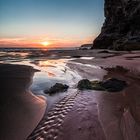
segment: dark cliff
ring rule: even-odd
[[[106,49],[125,50],[136,50],[140,49],[140,0],[105,0],[105,4],[104,8],[105,12],[105,21],[101,31],[100,35],[94,40],[92,49]]]

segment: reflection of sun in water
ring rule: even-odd
[[[47,46],[51,44],[47,41],[43,41],[45,42],[41,42],[40,44],[46,47]]]

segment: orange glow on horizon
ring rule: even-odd
[[[29,47],[46,48],[53,48],[70,47],[77,47],[83,44],[89,44],[93,38],[94,37],[88,37],[84,39],[74,38],[69,39],[65,38],[45,37],[31,37],[29,38],[0,38],[0,48],[3,47],[20,47],[22,48]]]
[[[46,41],[39,43],[45,47],[51,44],[50,42]]]

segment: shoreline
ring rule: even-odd
[[[69,67],[72,71],[76,71],[82,78],[86,78],[90,80],[96,79],[101,80],[106,79],[111,77],[115,77],[128,82],[129,86],[124,90],[120,92],[116,93],[111,93],[100,91],[80,91],[76,90],[74,91],[70,90],[67,94],[63,94],[62,96],[56,95],[52,106],[48,109],[49,108],[43,109],[45,110],[41,117],[38,125],[27,139],[33,140],[35,138],[44,138],[44,139],[49,137],[53,140],[55,136],[55,131],[57,131],[57,140],[76,140],[79,138],[82,140],[88,140],[99,139],[106,140],[104,139],[113,140],[136,140],[140,138],[139,134],[140,130],[140,111],[139,102],[140,100],[139,95],[140,87],[139,89],[140,81],[140,65],[139,67],[140,57],[139,59],[140,52],[132,52],[131,54],[121,53],[115,56],[111,54],[101,54],[97,57],[93,55],[95,57],[88,59],[84,59],[76,58],[67,62],[67,67]],[[91,57],[86,51],[84,51],[82,57],[88,56]],[[47,101],[47,108],[49,105],[49,101]],[[62,59],[64,54],[61,54]],[[58,56],[54,59],[56,59],[60,56]],[[57,114],[55,110],[58,110]],[[69,55],[72,53],[70,51]]]

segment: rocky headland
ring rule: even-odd
[[[120,51],[121,50],[140,50],[140,0],[105,0],[104,12],[105,14],[105,21],[101,30],[101,32],[98,37],[94,40],[93,44],[92,49],[112,49]]]

